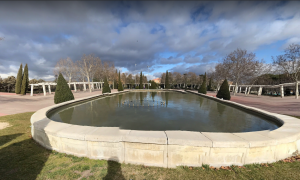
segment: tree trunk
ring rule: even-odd
[[[89,86],[89,90],[91,93],[91,86],[89,76],[87,76],[87,78]]]
[[[234,94],[233,94],[234,96],[237,92],[238,86],[237,85],[237,81],[234,89]]]
[[[295,96],[296,94],[295,98],[298,99],[299,90],[298,87],[298,81],[296,81],[296,89]]]

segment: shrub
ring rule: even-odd
[[[202,84],[198,91],[198,93],[207,94],[207,90],[206,87],[207,89],[206,82],[206,73],[205,73]]]
[[[22,80],[21,93],[22,95],[26,95],[27,87],[28,89],[29,79],[28,72],[28,68],[27,63],[25,66],[23,75]]]
[[[22,65],[21,63],[17,76],[16,85],[15,86],[15,90],[16,94],[20,94],[21,92],[22,76],[23,78],[22,72],[23,74],[22,70],[23,72]]]
[[[73,94],[70,89],[66,81],[62,75],[61,73],[60,73],[57,80],[57,85],[56,87],[54,99],[54,103],[56,104],[72,100],[74,100],[74,98]]]
[[[155,81],[150,81],[151,85],[149,88],[150,89],[157,89],[158,86],[157,83],[153,82]]]
[[[225,79],[220,88],[217,94],[218,99],[219,98],[222,98],[226,100],[230,100],[231,96],[230,95],[228,83],[226,79]]]
[[[102,90],[102,93],[111,93],[111,89],[110,88],[106,77],[105,76],[104,83]]]

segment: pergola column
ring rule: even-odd
[[[258,92],[258,96],[260,96],[262,92],[262,87],[260,85]]]
[[[250,94],[251,89],[251,85],[248,90],[247,94]]]
[[[244,92],[246,96],[247,92],[248,87],[245,87],[245,92]]]
[[[51,88],[50,83],[48,86],[49,94],[51,94]]]
[[[239,93],[241,93],[241,86],[239,89]]]
[[[72,84],[74,85],[74,91],[77,92],[76,83]]]
[[[31,84],[31,96],[33,96],[33,84]]]
[[[45,84],[42,85],[43,89],[44,96],[46,96],[46,93]]]
[[[283,85],[280,86],[281,98],[284,98],[284,90]]]
[[[83,86],[84,84],[84,91],[86,91],[86,83],[84,82]]]

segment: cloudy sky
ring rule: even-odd
[[[300,2],[294,1],[289,2],[269,1],[257,2],[259,1],[241,2],[237,1],[213,2],[196,1],[186,2],[173,1],[157,2],[150,1],[142,2],[79,2],[39,2],[35,1],[25,2],[6,2],[0,1],[0,37],[5,37],[0,43],[0,76],[4,78],[10,75],[16,76],[20,63],[28,64],[30,78],[41,78],[47,80],[54,80],[53,68],[59,59],[69,57],[75,61],[80,59],[83,54],[94,54],[104,61],[113,61],[116,67],[125,72],[131,72],[135,73],[142,71],[151,79],[158,76],[167,70],[184,73],[190,71],[201,74],[210,69],[224,56],[237,48],[241,48],[256,53],[257,59],[263,59],[267,62],[272,63],[271,56],[275,56],[283,53],[283,49],[290,43],[300,43]]]

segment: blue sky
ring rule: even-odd
[[[226,55],[238,48],[245,49],[256,54],[257,59],[264,59],[266,63],[272,63],[272,57],[283,53],[284,48],[293,43],[300,43],[300,2],[296,1],[287,2],[273,1],[215,1],[211,2],[199,1],[182,2],[176,1],[155,2],[151,1],[107,2],[84,2],[80,1],[72,2],[42,2],[31,1],[27,2],[0,2],[0,37],[6,37],[0,43],[0,76],[4,78],[10,75],[16,75],[20,63],[28,63],[30,78],[42,78],[46,80],[54,79],[53,68],[59,59],[69,57],[74,61],[79,60],[83,54],[94,54],[104,61],[113,61],[116,67],[124,72],[135,73],[142,71],[151,79],[158,77],[167,70],[183,73],[190,71],[200,74],[212,70],[216,64]]]

